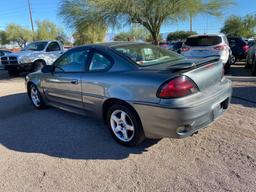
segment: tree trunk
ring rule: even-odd
[[[191,13],[189,17],[190,23],[190,32],[194,31],[193,30],[193,17]]]

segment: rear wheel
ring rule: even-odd
[[[253,76],[256,76],[256,60],[254,57],[251,68],[251,72]]]
[[[230,60],[232,61],[230,61],[232,65],[236,63],[237,60],[235,56],[233,55],[229,56],[231,57]]]
[[[134,146],[138,145],[144,141],[145,139],[144,132],[139,118],[134,112],[134,111],[125,106],[119,104],[115,104],[108,110],[107,119],[108,126],[110,130],[112,135],[117,142],[125,146]]]
[[[36,86],[33,84],[31,84],[29,88],[29,92],[30,96],[29,94],[31,100],[34,107],[38,109],[42,109],[46,107],[45,102],[44,102],[40,93]]]
[[[224,66],[225,73],[227,73],[230,69],[232,62],[232,56],[230,56],[227,62]]]
[[[246,59],[246,63],[245,68],[250,68],[251,67],[250,64],[249,59],[249,55],[247,55]]]

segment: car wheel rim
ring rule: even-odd
[[[33,104],[37,107],[41,106],[40,105],[40,100],[38,91],[33,85],[31,88],[31,97]]]
[[[235,58],[234,56],[231,56],[231,63],[234,64],[236,59]]]
[[[113,112],[110,119],[111,127],[113,132],[118,139],[124,142],[128,142],[132,140],[134,136],[135,132],[134,125],[131,119],[127,113],[121,110],[117,110]]]

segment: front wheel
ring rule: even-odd
[[[112,135],[117,142],[125,146],[134,146],[138,145],[144,141],[145,139],[144,132],[139,118],[135,112],[129,108],[125,106],[121,105],[117,104],[119,105],[114,105],[108,110],[107,119],[108,126],[110,130]]]
[[[29,95],[31,100],[34,107],[38,109],[42,109],[46,107],[45,102],[44,102],[40,93],[36,86],[33,84],[31,84],[29,88]]]

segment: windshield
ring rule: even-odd
[[[113,47],[114,49],[123,54],[124,54],[134,61],[139,65],[143,67],[143,66],[156,65],[165,63],[177,60],[183,59],[184,57],[178,54],[173,52],[153,45],[145,44],[131,44],[129,45],[125,45]]]
[[[194,37],[190,37],[186,40],[185,44],[189,46],[213,46],[221,43],[222,41],[221,42],[221,37],[217,36],[196,36]]]
[[[48,43],[49,42],[32,42],[34,43],[30,43],[26,48],[25,46],[24,50],[39,51],[43,51],[46,46]]]

